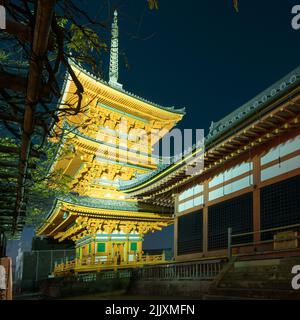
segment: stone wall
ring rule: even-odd
[[[206,280],[138,280],[136,281],[132,281],[128,293],[132,295],[150,296],[175,297],[188,297],[201,298],[208,293],[210,285],[212,281]]]

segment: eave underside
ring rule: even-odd
[[[47,220],[38,231],[38,235],[44,235],[51,236],[61,241],[68,238],[73,240],[77,240],[87,235],[92,235],[98,232],[102,232],[111,233],[115,231],[121,231],[125,233],[129,233],[134,231],[140,234],[144,234],[156,230],[160,230],[164,227],[172,223],[172,210],[165,208],[160,208],[158,212],[129,211],[112,209],[94,208],[67,203],[59,202],[53,209]]]
[[[143,202],[171,207],[174,205],[174,199],[172,195],[185,188],[185,186],[193,181],[201,181],[221,170],[222,171],[227,164],[243,157],[250,157],[254,150],[267,143],[288,133],[293,130],[300,129],[300,89],[298,89],[278,104],[270,111],[263,115],[256,115],[252,122],[247,125],[234,129],[229,137],[221,141],[207,150],[204,155],[204,169],[196,174],[190,175],[186,173],[187,166],[193,166],[192,161],[188,164],[177,167],[174,165],[172,171],[159,179],[154,178],[146,183],[142,186],[123,191],[137,198]]]

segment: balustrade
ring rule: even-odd
[[[134,259],[134,261],[129,261],[123,262],[118,266],[114,260],[115,259],[99,260],[95,258],[101,256],[96,255],[92,255],[78,259],[70,261],[63,262],[55,265],[54,272],[55,275],[58,275],[69,272],[72,270],[76,271],[77,270],[85,269],[91,271],[95,270],[108,269],[114,269],[139,266],[149,264],[164,263],[165,261],[165,253],[159,255],[147,255],[138,257],[138,259]]]

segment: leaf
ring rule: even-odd
[[[158,0],[147,0],[148,2],[149,7],[152,11],[154,9],[158,10]]]
[[[68,21],[68,19],[64,18],[58,18],[57,24],[61,27],[63,28],[67,25]]]
[[[237,12],[239,12],[238,1],[239,0],[233,0],[233,4],[236,11]]]

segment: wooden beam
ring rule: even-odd
[[[19,215],[24,197],[25,187],[29,158],[31,147],[31,140],[34,129],[34,115],[40,92],[42,77],[42,73],[47,52],[52,19],[54,10],[55,0],[39,0],[37,4],[37,9],[32,48],[27,87],[27,95],[25,101],[25,109],[23,127],[23,131],[21,143],[18,183],[16,206],[15,207],[15,225],[13,229],[15,229],[17,219]]]
[[[287,113],[292,117],[295,117],[296,115],[296,113],[292,111],[287,108],[283,111]]]
[[[283,117],[278,115],[279,114],[274,114],[272,117],[281,121],[282,122],[286,122],[287,120],[287,119]]]
[[[277,125],[277,124],[274,123],[269,120],[264,120],[264,124],[265,123],[270,126],[274,128],[275,127],[276,129]],[[269,119],[271,119],[270,117]]]

